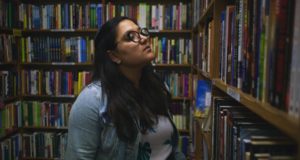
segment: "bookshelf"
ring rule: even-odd
[[[300,122],[296,119],[292,117],[288,116],[286,112],[279,110],[275,108],[269,104],[260,102],[247,93],[245,93],[234,87],[226,85],[225,83],[218,79],[214,79],[216,80],[213,80],[213,84],[218,88],[248,108],[253,112],[257,114],[264,119],[281,130],[283,131],[292,138],[296,140],[298,142],[300,142],[299,136],[300,126]]]
[[[149,28],[152,46],[157,48],[156,52],[162,57],[156,60],[153,65],[156,71],[166,79],[172,79],[187,85],[178,87],[176,83],[169,81],[170,84],[178,88],[173,89],[172,104],[176,114],[176,120],[181,138],[185,140],[183,149],[187,155],[189,131],[189,121],[190,107],[194,100],[192,81],[196,72],[192,64],[192,43],[191,11],[191,0],[166,1],[162,3],[158,1],[142,1],[104,0],[98,1],[94,0],[86,2],[75,0],[48,0],[44,1],[32,0],[7,1],[1,0],[0,3],[9,6],[5,12],[12,14],[4,21],[0,21],[0,35],[12,35],[18,39],[12,48],[16,49],[17,60],[0,62],[1,70],[15,70],[19,76],[17,95],[0,100],[4,106],[0,110],[1,129],[0,136],[1,150],[20,150],[22,155],[13,154],[9,155],[23,159],[52,159],[62,158],[63,154],[45,158],[41,155],[35,154],[28,154],[28,150],[24,152],[24,146],[10,147],[19,140],[23,142],[28,138],[35,139],[37,135],[46,137],[48,134],[67,133],[67,118],[69,108],[64,108],[62,113],[55,108],[53,113],[48,113],[47,106],[65,105],[69,107],[75,100],[82,87],[89,82],[94,52],[93,39],[101,25],[107,20],[114,16],[122,14],[120,10],[126,10],[125,15],[137,20],[142,25]],[[158,16],[156,25],[152,25],[150,18],[152,8],[161,13],[162,19],[158,27]],[[72,82],[65,91],[61,89],[63,85],[60,80],[75,77],[67,80]],[[140,6],[141,15],[146,19],[138,19],[138,14],[129,13],[126,9],[137,10]],[[36,114],[41,115],[36,119],[31,116]],[[1,152],[1,156],[7,156],[7,153]],[[59,134],[63,140],[65,134]],[[163,44],[164,54],[160,49]],[[55,81],[49,80],[54,75]],[[175,11],[179,8],[181,12]],[[86,47],[81,51],[82,46]],[[43,117],[47,118],[38,120]]]
[[[292,51],[293,45],[293,40],[297,47],[299,36],[299,23],[294,23],[299,20],[298,15],[299,3],[295,1],[288,1],[280,0],[272,1],[266,0],[260,1],[238,0],[217,1],[215,0],[208,1],[202,0],[197,0],[192,3],[195,8],[204,8],[200,11],[194,12],[194,17],[196,20],[193,24],[193,42],[195,54],[210,54],[210,60],[201,58],[194,66],[201,79],[211,80],[213,87],[212,97],[228,97],[245,108],[250,112],[263,119],[267,124],[276,128],[280,132],[290,139],[295,145],[296,154],[294,159],[300,159],[300,127],[299,112],[295,111],[290,111],[285,99],[280,99],[282,94],[288,100],[288,82],[291,70],[289,66],[291,56],[296,57],[296,50]],[[201,137],[197,137],[197,156],[200,157],[204,155],[202,141],[211,142],[205,147],[209,148],[208,154],[214,154],[215,152],[211,145],[218,145],[211,130],[210,136],[212,136],[212,140],[207,140],[207,134],[203,134],[203,129],[198,127]],[[205,43],[205,38],[201,39],[201,36],[205,37],[205,28],[209,23],[213,23],[213,29],[214,35],[208,37]],[[278,99],[272,97],[274,90],[279,85],[284,87],[279,89],[281,93]],[[211,63],[209,72],[203,68],[202,63],[204,59],[204,64]],[[209,45],[210,38],[214,48],[211,52],[205,48]],[[277,39],[282,36],[290,41],[281,41]],[[299,96],[293,87],[294,98]],[[284,62],[277,59],[279,56],[283,56]],[[197,119],[199,125],[206,123]],[[295,71],[295,64],[293,74],[298,75]],[[275,28],[281,32],[274,32]],[[220,157],[212,157],[215,159],[220,159]],[[211,107],[215,107],[213,103]],[[277,66],[284,65],[280,67]]]

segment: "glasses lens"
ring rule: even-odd
[[[149,32],[147,28],[142,28],[140,33],[144,36],[148,37],[149,36]]]
[[[129,32],[128,35],[128,39],[134,42],[139,42],[140,38],[139,34],[137,32],[133,31],[131,32]]]

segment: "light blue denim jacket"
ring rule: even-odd
[[[138,152],[139,144],[141,136],[141,133],[138,134],[136,139],[134,143],[130,144],[119,140],[114,126],[112,123],[106,121],[104,114],[107,108],[107,100],[105,94],[103,97],[103,94],[100,82],[94,82],[85,87],[77,98],[72,107],[69,118],[68,131],[68,139],[67,150],[65,154],[65,160],[132,160],[136,160]],[[175,160],[185,160],[184,156],[181,152],[177,152],[177,147],[172,150],[175,154]],[[172,124],[177,133],[176,129],[172,121]]]

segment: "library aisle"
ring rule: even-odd
[[[108,20],[116,16],[127,16],[137,21],[140,26],[148,28],[150,32],[150,44],[156,56],[152,63],[155,71],[167,85],[172,96],[171,111],[173,120],[179,131],[179,150],[184,153],[188,160],[263,160],[267,159],[288,160],[300,160],[300,86],[297,81],[300,76],[300,6],[300,2],[296,0],[143,0],[92,0],[88,1],[74,0],[0,0],[0,160],[24,160],[45,160],[64,159],[68,134],[68,116],[73,103],[82,89],[91,81],[95,51],[94,38],[99,28]]]

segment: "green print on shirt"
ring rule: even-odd
[[[137,160],[148,160],[150,159],[151,151],[150,144],[147,142],[143,143],[144,144],[140,143],[139,144],[139,148]]]

